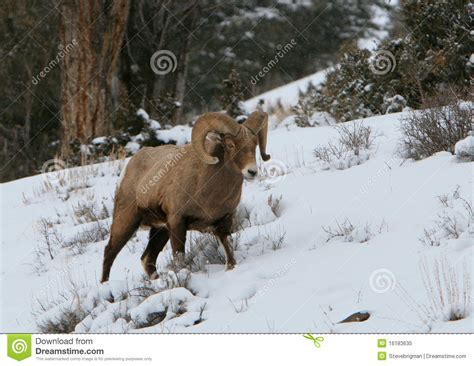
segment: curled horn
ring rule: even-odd
[[[237,135],[242,127],[232,118],[224,113],[212,112],[203,114],[196,122],[192,131],[192,135],[191,142],[196,154],[201,161],[207,164],[215,164],[219,162],[219,158],[209,155],[205,149],[205,142],[207,134],[212,131],[222,134],[226,134]]]
[[[267,138],[268,130],[268,114],[262,111],[255,111],[250,115],[244,125],[246,127],[255,135],[257,135],[258,139],[258,143],[262,159],[265,161],[269,160],[272,157],[266,153]]]

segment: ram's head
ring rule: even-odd
[[[214,141],[219,144],[222,148],[224,158],[221,164],[226,164],[229,168],[240,171],[246,179],[254,179],[258,171],[256,163],[256,148],[258,144],[262,159],[266,161],[270,159],[270,155],[266,154],[267,137],[268,131],[268,114],[260,111],[255,111],[250,115],[245,123],[239,124],[231,117],[223,113],[206,113],[197,120],[192,132],[192,144],[197,155],[201,161],[207,164],[216,164],[220,162],[219,157],[211,155],[206,149],[205,144],[208,134],[212,132],[214,137]]]

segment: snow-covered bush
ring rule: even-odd
[[[316,96],[320,89],[316,88],[310,82],[306,92],[301,94],[297,104],[292,109],[295,114],[294,119],[295,124],[300,127],[307,127],[334,125],[337,122],[332,115],[327,112],[321,111],[321,109],[316,102],[317,97]]]
[[[84,161],[93,162],[101,162],[133,155],[143,146],[157,146],[165,144],[173,144],[182,145],[190,141],[191,137],[191,127],[187,125],[170,126],[165,117],[165,123],[160,123],[150,117],[146,111],[139,109],[136,114],[136,120],[133,125],[127,129],[108,136],[102,136],[94,138],[88,145],[81,144],[76,141],[71,143],[71,148],[73,152],[73,158],[69,163],[72,165],[78,165]]]
[[[432,108],[419,111],[412,111],[402,122],[401,127],[401,131],[403,135],[402,146],[402,153],[405,157],[419,160],[430,156],[441,151],[455,152],[455,146],[457,142],[469,135],[472,128],[474,113],[474,106],[470,103],[455,103],[442,107]]]
[[[411,89],[405,88],[404,84],[398,82],[399,75],[396,69],[392,72],[381,75],[373,72],[371,68],[372,60],[372,54],[367,50],[352,49],[347,51],[341,58],[338,66],[328,73],[325,83],[318,87],[309,89],[306,93],[301,96],[295,109],[300,123],[304,125],[308,125],[313,114],[318,111],[327,113],[336,120],[343,122],[375,115],[402,111],[407,105],[407,100],[412,100]],[[402,45],[396,41],[385,46],[392,55],[401,52]]]
[[[455,153],[459,160],[464,161],[474,161],[474,132],[472,131],[471,130],[468,137],[457,142],[454,149]]]
[[[321,111],[317,104],[315,104],[313,98],[314,94],[310,92],[309,94],[305,94],[299,99],[297,104],[292,108],[295,114],[294,121],[297,126],[302,127],[325,126],[334,124],[338,121],[327,112]],[[308,88],[309,90],[313,89]]]
[[[365,126],[362,122],[355,122],[351,124],[342,124],[335,127],[338,133],[338,138],[336,142],[329,141],[326,145],[315,147],[313,154],[317,160],[323,163],[323,169],[337,169],[341,170],[349,168],[354,165],[358,165],[370,158],[370,150],[376,137],[369,126]]]
[[[345,220],[341,223],[336,220],[335,226],[329,226],[321,228],[326,234],[325,242],[329,242],[335,239],[339,239],[345,242],[354,242],[363,243],[367,242],[377,234],[382,233],[386,228],[386,224],[384,220],[378,226],[374,228],[368,223],[362,226],[357,226],[353,225],[349,219],[345,217]]]
[[[428,246],[439,246],[444,242],[451,239],[459,239],[466,231],[467,235],[472,235],[472,231],[474,220],[474,210],[470,201],[460,195],[459,186],[450,194],[443,195],[438,197],[439,201],[443,208],[442,212],[438,213],[437,217],[433,220],[433,224],[429,227],[424,229],[423,236],[419,239],[422,243]]]
[[[407,107],[407,100],[402,96],[397,94],[397,95],[390,97],[384,96],[383,108],[381,109],[385,110],[386,114],[399,112],[403,110]]]
[[[50,333],[93,332],[128,332],[157,325],[161,323],[169,325],[191,326],[202,321],[205,304],[201,299],[195,296],[190,286],[190,271],[183,269],[177,273],[172,271],[161,274],[159,279],[153,280],[141,278],[96,285],[79,284],[71,280],[63,291],[53,300],[47,296],[36,299],[34,314],[40,331]]]
[[[44,320],[38,322],[37,324],[39,332],[43,333],[58,334],[65,334],[74,332],[76,326],[85,318],[87,314],[78,306],[71,308],[65,308],[61,310],[63,311],[58,311],[56,315],[53,315]]]

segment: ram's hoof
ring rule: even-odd
[[[235,263],[230,263],[232,264],[227,264],[226,267],[226,271],[233,270],[235,267]]]

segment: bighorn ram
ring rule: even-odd
[[[226,256],[226,269],[232,269],[235,264],[232,248],[228,238],[231,228],[234,211],[240,201],[243,179],[253,179],[257,174],[255,151],[258,143],[262,159],[266,161],[271,158],[266,153],[268,115],[260,111],[254,111],[244,124],[239,124],[232,118],[222,113],[206,113],[197,120],[192,132],[192,143],[179,147],[168,145],[153,148],[147,147],[142,149],[129,161],[116,193],[110,240],[104,251],[102,282],[108,281],[111,267],[117,255],[140,225],[150,226],[149,241],[141,259],[145,272],[151,277],[156,276],[156,261],[159,254],[170,238],[174,260],[183,266],[186,235],[187,230],[210,231],[219,239],[223,246]]]

